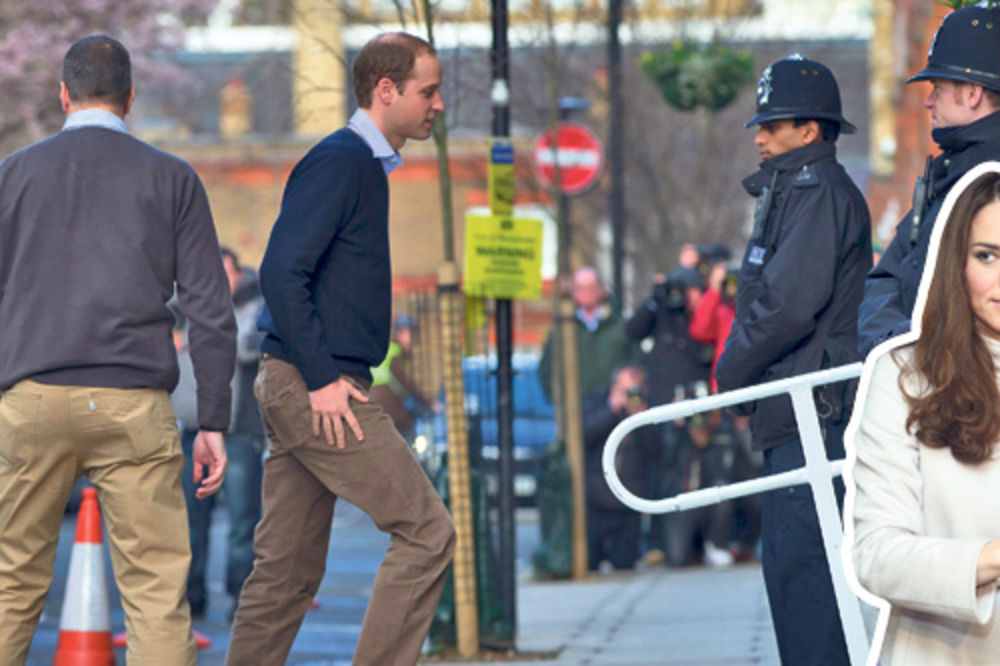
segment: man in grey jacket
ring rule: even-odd
[[[130,136],[123,120],[134,100],[129,53],[119,42],[101,34],[75,42],[64,58],[60,99],[68,118],[61,132],[8,156],[0,165],[0,320],[5,338],[0,350],[0,630],[0,664],[23,664],[50,584],[63,512],[74,481],[84,474],[97,487],[126,618],[128,663],[171,666],[196,663],[185,584],[190,557],[181,480],[182,450],[168,396],[179,376],[171,334],[173,317],[166,304],[176,290],[180,307],[188,320],[198,394],[198,433],[194,446],[198,495],[205,498],[220,488],[227,462],[222,436],[230,417],[230,381],[235,357],[235,328],[232,307],[209,206],[201,183],[190,165]]]

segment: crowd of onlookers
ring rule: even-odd
[[[638,563],[680,566],[701,561],[712,566],[725,566],[739,559],[753,557],[759,530],[759,500],[752,497],[671,515],[642,516],[615,499],[605,481],[601,461],[607,436],[625,417],[659,404],[705,396],[717,389],[711,375],[729,332],[735,312],[735,274],[729,267],[730,251],[719,244],[683,245],[676,270],[654,276],[651,294],[626,318],[605,288],[596,269],[588,266],[573,273],[570,290],[575,306],[585,462],[589,567],[593,569],[630,569]],[[759,454],[752,454],[746,418],[714,410],[670,423],[639,428],[620,447],[616,463],[623,484],[639,496],[656,499],[758,476],[760,467]],[[553,397],[553,349],[551,335],[542,353],[539,374],[544,389]]]
[[[759,498],[752,497],[670,515],[642,516],[615,499],[605,481],[600,459],[609,433],[623,418],[656,405],[703,396],[718,390],[711,373],[726,341],[735,312],[736,272],[730,267],[730,250],[721,244],[683,245],[676,270],[654,276],[651,292],[626,318],[592,266],[576,270],[567,285],[576,307],[575,318],[585,466],[589,568],[628,569],[639,563],[681,566],[699,562],[719,566],[754,556],[759,532]],[[618,471],[627,487],[640,496],[655,499],[759,476],[761,454],[752,452],[746,417],[715,410],[663,425],[642,427],[619,450]],[[393,339],[385,363],[373,371],[372,397],[382,404],[406,438],[413,439],[415,417],[428,411],[430,401],[414,383],[413,345],[428,343],[416,337],[416,320],[406,313],[398,313],[394,321]],[[537,374],[548,400],[557,401],[551,335],[542,351]]]

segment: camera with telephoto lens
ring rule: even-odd
[[[728,246],[720,243],[707,243],[696,246],[699,257],[699,262],[698,267],[701,272],[707,274],[713,265],[722,262],[729,262],[733,256]]]
[[[738,268],[729,268],[723,281],[721,291],[724,295],[731,299],[735,300],[738,292],[738,284],[739,272]]]
[[[653,285],[653,298],[660,306],[672,311],[677,310],[683,310],[685,305],[684,286],[678,281],[668,279],[666,283],[661,283]]]
[[[704,289],[704,280],[702,274],[695,268],[680,267],[671,272],[664,283],[654,284],[652,297],[660,306],[672,311],[679,311],[685,309],[686,299],[685,293],[688,288]]]
[[[645,391],[642,386],[636,385],[629,388],[626,392],[627,400],[629,407],[640,407],[648,403]]]
[[[674,398],[675,402],[698,399],[706,397],[710,394],[708,383],[703,380],[697,380],[683,384],[676,384],[674,390]],[[705,412],[700,412],[689,416],[685,420],[686,424],[690,425],[699,426],[705,424]]]

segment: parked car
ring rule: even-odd
[[[515,471],[514,492],[519,504],[533,504],[537,488],[540,456],[544,448],[556,439],[557,433],[553,407],[542,391],[538,376],[538,355],[518,353],[513,355],[513,435]],[[470,457],[474,465],[481,460],[488,495],[496,495],[499,490],[498,466],[499,458],[499,443],[497,409],[496,357],[473,356],[463,359],[465,409],[469,430]],[[419,419],[414,449],[430,475],[435,474],[447,450],[447,425],[445,411]]]

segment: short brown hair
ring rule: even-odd
[[[996,90],[989,88],[983,87],[983,95],[993,107],[995,109],[1000,109],[1000,93]]]
[[[406,82],[413,77],[414,63],[418,55],[427,54],[435,55],[436,51],[431,44],[419,37],[405,32],[382,33],[367,42],[354,60],[352,71],[355,96],[360,107],[370,109],[372,102],[372,93],[377,83],[383,78],[389,78],[401,93]]]

